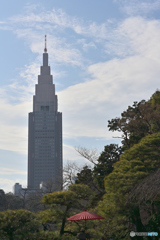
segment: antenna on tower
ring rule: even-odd
[[[47,45],[46,47],[47,43],[46,44],[47,40],[47,35],[45,35],[45,46],[44,51],[46,54],[47,50]]]

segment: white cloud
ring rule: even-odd
[[[0,178],[1,185],[1,189],[4,189],[6,194],[8,192],[13,192],[13,187],[16,182],[22,184],[24,188],[25,186],[26,188],[26,181],[23,179],[21,179],[17,178],[12,180],[8,178],[8,175],[7,178]]]
[[[121,112],[127,108],[128,104],[132,104],[133,101],[140,100],[149,96],[159,87],[159,81],[160,69],[159,71],[160,58],[159,54],[160,50],[159,44],[160,38],[160,24],[158,20],[146,20],[139,17],[135,18],[129,18],[120,23],[116,29],[110,35],[110,49],[114,51],[115,47],[121,58],[115,58],[107,62],[102,62],[86,67],[89,75],[85,82],[74,85],[58,93],[59,105],[59,110],[63,112],[64,132],[64,137],[69,138],[81,136],[86,137],[99,137],[109,139],[117,135],[107,131],[107,120],[119,116]],[[18,81],[10,86],[11,91],[17,91],[16,97],[20,99],[18,104],[12,104],[5,101],[3,96],[1,107],[1,123],[4,127],[2,133],[1,143],[4,149],[9,149],[15,151],[26,151],[26,147],[20,147],[27,142],[27,125],[23,124],[19,125],[20,119],[16,125],[16,118],[22,119],[27,118],[27,112],[31,111],[32,93],[34,89],[34,82],[37,82],[37,73],[39,67],[40,57],[38,56],[35,63],[32,63],[24,68],[20,74],[23,79],[26,79],[26,85],[22,85]],[[65,58],[66,53],[59,49],[52,55],[60,57],[55,60],[58,61],[62,58],[67,62],[74,60],[73,54],[68,61],[70,52]],[[33,31],[33,36],[32,51],[39,51],[39,45],[36,46],[36,35]],[[54,37],[50,36],[49,46],[54,49],[51,43],[58,44]],[[125,54],[127,48],[131,49],[131,54]],[[20,146],[15,146],[15,140],[20,143]],[[75,61],[79,57],[75,55]],[[84,37],[83,43],[87,42]],[[23,33],[25,38],[27,33]],[[12,117],[7,119],[7,115]]]
[[[30,12],[28,11],[22,15],[17,15],[10,18],[9,20],[14,24],[20,23],[26,26],[32,26],[36,28],[38,26],[40,26],[36,24],[50,24],[50,27],[52,23],[52,29],[56,27],[65,28],[69,28],[74,29],[75,32],[80,33],[81,33],[83,28],[81,23],[79,22],[83,23],[83,21],[73,16],[72,17],[66,14],[62,9],[58,9],[58,10],[53,9],[50,11],[45,11],[45,10],[39,13],[34,13],[32,8]],[[91,27],[92,29],[92,24]],[[53,25],[54,23],[54,27]]]
[[[59,32],[63,31],[67,29],[72,29],[75,33],[79,35],[83,35],[93,37],[97,39],[106,39],[107,37],[110,33],[111,28],[114,23],[114,21],[109,19],[107,19],[105,23],[99,24],[95,22],[85,22],[83,19],[72,16],[67,15],[62,9],[58,9],[58,10],[53,9],[49,11],[44,10],[38,13],[34,13],[34,8],[32,9],[31,7],[30,11],[28,11],[20,15],[18,15],[14,16],[9,19],[9,23],[13,26],[18,24],[18,26],[22,30],[23,30],[22,33],[18,33],[22,36],[25,32],[30,31],[30,29],[41,30],[45,31],[46,30],[51,34],[52,34],[58,31]]]
[[[48,51],[50,54],[50,62],[53,63],[69,64],[79,66],[83,65],[82,64],[82,56],[79,50],[72,45],[73,44],[67,43],[67,39],[55,37],[53,34],[48,34],[47,37],[47,47]],[[38,64],[40,61],[42,52],[44,48],[44,40],[43,42],[44,36],[44,30],[39,33],[35,32],[35,30],[29,29],[25,29],[19,28],[14,31],[16,35],[20,38],[23,38],[29,45],[33,53],[38,53],[39,55],[37,59]],[[43,39],[40,42],[39,39]]]
[[[7,178],[0,178],[1,185],[1,189],[5,189],[5,192],[12,192],[12,191],[11,187],[15,184],[14,180],[11,180]]]
[[[66,114],[66,122],[69,123],[66,128],[69,130],[67,135],[78,136],[88,136],[92,137],[99,136],[103,137],[108,136],[110,138],[111,134],[106,132],[105,121],[120,114],[121,111],[125,110],[128,104],[132,104],[133,101],[148,97],[156,90],[159,85],[159,78],[160,72],[159,68],[160,62],[160,47],[159,43],[160,39],[160,22],[157,20],[152,20],[148,21],[139,17],[137,18],[130,18],[121,23],[117,29],[112,32],[112,41],[110,41],[110,50],[116,51],[113,53],[119,55],[124,59],[114,59],[106,62],[93,65],[88,68],[89,73],[92,75],[92,79],[90,79],[86,82],[72,86],[60,93],[60,105],[63,111],[68,110]],[[124,55],[133,55],[128,57]]]
[[[22,39],[28,45],[32,52],[38,54],[34,61],[28,63],[21,69],[16,79],[13,79],[11,84],[0,89],[0,105],[1,119],[0,117],[1,133],[0,144],[1,148],[27,154],[28,128],[27,124],[28,112],[32,111],[32,96],[34,93],[34,84],[37,83],[37,77],[42,60],[42,53],[44,46],[43,39],[46,31],[48,35],[47,45],[49,54],[49,62],[55,66],[63,65],[71,67],[75,66],[80,68],[88,74],[87,80],[82,79],[82,83],[71,86],[62,91],[58,92],[59,110],[63,112],[63,134],[65,139],[72,139],[80,137],[101,138],[112,141],[112,137],[119,135],[116,133],[108,132],[107,125],[107,120],[117,117],[123,111],[136,100],[148,99],[155,90],[159,87],[160,65],[160,20],[151,20],[134,15],[146,14],[160,8],[160,1],[121,1],[123,8],[131,17],[116,22],[106,18],[106,22],[99,24],[93,21],[86,22],[82,19],[67,15],[63,10],[56,10],[46,11],[44,8],[37,12],[36,5],[27,5],[25,13],[12,17],[4,22],[0,22],[0,29],[12,31],[17,37]],[[98,51],[99,46],[101,47],[100,51],[106,54],[106,59],[109,53],[113,60],[106,61],[101,58],[101,62],[89,65],[93,58],[88,55],[86,60],[86,53],[89,48],[93,48]],[[73,161],[83,162],[84,160],[79,157],[72,146],[64,144],[64,158]],[[7,189],[14,185],[15,181],[25,183],[24,179],[7,180],[9,179],[0,179],[2,183],[1,187]],[[17,173],[14,169],[2,169],[6,175]],[[64,71],[60,72],[54,68],[54,76],[61,77]],[[25,171],[21,173],[17,170],[18,174],[25,175]],[[98,60],[94,58],[94,63]]]
[[[28,134],[27,123],[27,113],[31,111],[31,102],[23,101],[25,102],[15,103],[10,103],[5,99],[7,99],[7,95],[3,94],[2,98],[0,98],[1,103],[0,106],[1,116],[0,121],[0,125],[4,127],[1,128],[1,134],[0,143],[1,149],[10,150],[19,152],[24,153],[26,154],[27,150],[27,138]]]
[[[160,58],[158,63],[151,59],[153,58],[146,58],[142,56],[133,56],[120,60],[116,59],[106,62],[93,65],[88,68],[88,72],[92,75],[93,79],[83,83],[72,86],[63,91],[58,93],[60,106],[60,110],[63,112],[64,130],[64,136],[70,138],[74,136],[76,137],[80,136],[91,137],[100,137],[109,139],[120,134],[118,134],[107,131],[107,120],[121,115],[119,114],[134,102],[132,101],[146,99],[152,95],[159,85],[160,68],[159,68]]]
[[[114,2],[120,2],[123,7],[122,6],[123,11],[129,15],[138,15],[147,14],[157,10],[160,9],[160,0],[136,0],[132,1],[122,0],[118,0]]]
[[[158,20],[147,20],[141,17],[130,17],[119,23],[116,29],[113,29],[109,36],[109,41],[105,43],[106,51],[108,53],[113,55],[111,56],[117,56],[123,58],[127,57],[128,56],[138,55],[142,55],[147,58],[151,58],[155,60],[160,58],[158,53],[160,49],[159,43],[160,39],[160,21]]]
[[[20,175],[18,174],[22,175],[25,175],[26,177],[27,173],[26,171],[18,170],[17,168],[15,169],[5,168],[1,168],[0,170],[0,174],[7,175],[13,175],[11,174],[18,175],[16,174]]]
[[[95,48],[96,49],[97,48],[95,44],[92,42],[86,43],[86,39],[79,39],[77,42],[82,45],[82,47],[84,51],[88,51],[89,48]]]
[[[72,161],[75,162],[77,163],[75,164],[82,166],[80,165],[84,165],[88,163],[90,163],[82,157],[78,153],[74,148],[75,147],[65,144],[63,144],[63,153],[65,157],[64,165],[66,164],[68,160],[72,162]]]

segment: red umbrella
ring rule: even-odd
[[[86,228],[86,220],[93,220],[100,219],[104,219],[104,218],[96,214],[89,212],[87,212],[86,208],[83,212],[79,213],[68,218],[67,220],[72,221],[76,221],[85,220],[85,230]],[[84,233],[80,233],[78,237],[80,239],[86,239],[86,238],[88,239],[87,235],[84,231]]]
[[[72,221],[89,220],[104,219],[104,218],[96,214],[89,212],[87,212],[86,208],[83,212],[79,213],[68,218],[67,220]]]

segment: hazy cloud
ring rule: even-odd
[[[36,13],[35,5],[26,7],[24,14],[18,15],[11,18],[0,24],[0,29],[12,31],[18,38],[22,38],[24,42],[28,45],[32,52],[37,54],[34,61],[28,62],[23,68],[19,70],[19,75],[11,81],[10,86],[0,87],[0,109],[1,113],[0,124],[2,126],[1,133],[0,145],[2,149],[10,150],[27,154],[27,140],[28,136],[27,113],[32,111],[32,96],[34,93],[34,86],[37,82],[37,76],[39,73],[39,68],[42,63],[42,53],[44,46],[43,41],[40,41],[44,36],[46,29],[48,33],[48,40],[47,44],[49,52],[49,58],[50,64],[61,66],[61,68],[54,69],[54,76],[61,76],[65,74],[65,67],[69,67],[71,72],[76,66],[83,72],[82,81],[63,90],[58,92],[59,110],[63,112],[63,131],[64,139],[72,139],[80,137],[101,138],[112,141],[112,137],[118,135],[107,130],[107,120],[116,117],[136,100],[148,99],[159,86],[160,66],[160,20],[152,20],[138,16],[142,11],[146,13],[160,7],[159,1],[153,1],[153,6],[150,1],[130,1],[121,1],[121,6],[131,17],[118,21],[109,21],[107,18],[105,23],[99,24],[93,21],[86,22],[82,19],[67,15],[63,10],[55,10],[47,11],[44,9]],[[74,150],[72,146],[64,144],[64,158],[71,160],[81,160]],[[94,59],[95,64],[93,64],[92,57],[88,53],[90,48],[102,53],[101,60]],[[14,184],[15,180],[13,181],[3,179],[3,188]],[[9,173],[15,174],[14,170],[3,169],[7,176]],[[76,80],[77,77],[74,72],[73,74]],[[67,32],[68,28],[73,31]],[[23,179],[16,180],[22,182]]]
[[[150,13],[159,9],[160,9],[160,0],[136,0],[132,1],[122,0],[116,0],[114,1],[120,3],[123,10],[123,11],[129,15],[142,15]]]
[[[19,175],[23,174],[21,175],[27,175],[27,172],[25,171],[19,170],[18,171],[16,167],[16,169],[5,168],[1,168],[0,173],[1,174],[5,175],[9,175],[16,174],[14,175],[21,174]]]
[[[157,89],[160,72],[159,68],[160,58],[159,53],[160,29],[160,22],[157,20],[147,20],[140,17],[131,17],[118,24],[117,28],[113,30],[108,39],[110,39],[109,43],[104,46],[106,50],[110,48],[112,54],[120,56],[108,61],[86,66],[86,73],[88,73],[88,78],[81,83],[69,87],[58,93],[59,103],[59,110],[63,112],[64,124],[64,137],[69,138],[81,136],[88,137],[99,137],[108,139],[112,139],[113,133],[108,132],[107,127],[107,120],[117,116],[122,111],[126,109],[128,104],[132,104],[133,101],[141,99],[151,95]],[[6,114],[13,113],[10,123],[6,122],[6,127],[4,127],[4,135],[8,125],[17,121],[13,117],[25,115],[27,111],[31,111],[31,107],[32,95],[34,91],[34,85],[37,81],[37,76],[39,72],[40,58],[39,54],[36,61],[25,67],[20,71],[20,77],[26,80],[26,86],[17,81],[10,85],[10,89],[17,92],[16,96],[21,101],[17,104],[6,103],[3,98],[4,103],[1,107],[1,112],[5,112],[2,116],[1,121],[5,122]],[[79,51],[62,50],[57,48],[54,53],[54,49],[58,43],[57,39],[51,35],[49,45],[51,48],[51,57],[53,50],[54,61],[60,61],[61,58],[66,62],[79,61]],[[42,47],[40,43],[36,44],[39,36],[33,30],[33,37],[30,44],[32,51],[38,52]],[[19,37],[26,37],[28,31],[23,30]],[[87,40],[84,38],[80,40],[79,44],[87,44]],[[21,132],[27,132],[27,126],[20,131]],[[6,139],[9,137],[12,143],[13,137],[9,134]],[[88,42],[92,47],[94,46],[94,42]],[[18,149],[14,146],[8,148],[11,149]],[[27,134],[22,138],[26,141]],[[14,128],[18,130],[18,123]],[[20,139],[20,134],[15,136]],[[57,21],[62,23],[62,19]],[[6,143],[2,144],[4,148]],[[65,15],[62,13],[61,18]],[[56,53],[58,57],[56,59]]]

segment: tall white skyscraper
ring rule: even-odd
[[[45,183],[51,180],[54,184],[55,190],[61,190],[62,182],[62,131],[62,113],[58,112],[57,99],[57,95],[55,95],[55,86],[53,83],[53,78],[50,72],[50,66],[48,66],[48,56],[46,44],[46,35],[45,38],[45,46],[43,56],[43,64],[40,70],[40,74],[38,77],[38,83],[35,87],[35,94],[33,97],[33,112],[29,113],[29,125],[28,148],[28,189],[35,189],[39,188],[40,183]]]

